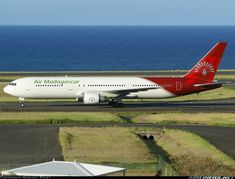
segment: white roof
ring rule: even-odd
[[[82,163],[73,162],[57,161],[53,161],[49,162],[22,167],[9,170],[2,171],[1,174],[4,175],[8,175],[29,176],[96,176],[105,175],[118,172],[122,172],[125,171],[125,168],[114,167],[98,165]]]

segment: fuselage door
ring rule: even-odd
[[[180,91],[182,88],[182,83],[179,81],[177,81],[176,84],[176,90]]]
[[[25,90],[26,92],[30,92],[31,90],[31,84],[28,82],[26,82],[25,86]]]

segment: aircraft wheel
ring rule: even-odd
[[[118,102],[114,102],[113,105],[114,108],[118,108],[123,106],[123,103]]]
[[[114,102],[113,101],[109,101],[108,104],[108,105],[113,106]]]

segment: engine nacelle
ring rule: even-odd
[[[84,93],[84,95],[83,100],[84,104],[96,104],[100,102],[100,95],[96,93]]]

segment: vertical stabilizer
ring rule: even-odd
[[[226,42],[219,42],[200,60],[186,75],[182,76],[185,78],[198,79],[203,80],[209,82],[209,81],[213,81],[215,75],[220,63],[222,57],[227,44]]]

